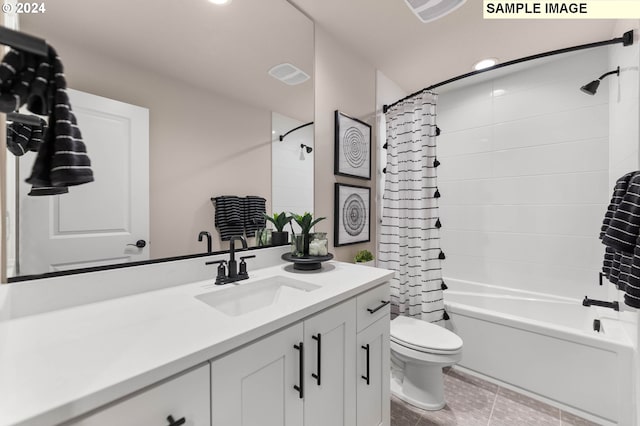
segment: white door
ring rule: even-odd
[[[357,426],[389,426],[390,422],[390,351],[389,347],[390,333],[390,323],[388,317],[376,321],[357,335],[357,351]]]
[[[300,358],[301,349],[306,349],[306,345],[300,347],[303,335],[303,325],[299,323],[238,350],[211,363],[211,398],[212,426],[301,426],[303,422],[303,400],[306,383],[299,382],[302,365]]]
[[[304,426],[350,426],[355,425],[356,414],[355,405],[355,344],[356,300],[352,299],[314,316],[304,322],[305,346],[305,399]]]
[[[31,186],[23,182],[30,174],[35,155],[30,153],[22,157],[20,162],[19,227],[19,275],[25,275],[149,259],[149,245],[142,248],[134,246],[139,239],[148,244],[149,236],[149,109],[74,90],[68,89],[70,101],[90,157],[95,181],[90,183],[70,187],[67,194],[51,196],[27,196]]]

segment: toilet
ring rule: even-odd
[[[463,340],[450,330],[415,318],[399,316],[391,321],[390,332],[391,366],[391,393],[402,400],[410,404],[426,410],[439,410],[445,406],[443,367],[453,365],[460,361],[462,354]]]

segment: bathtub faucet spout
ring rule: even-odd
[[[619,304],[617,301],[611,302],[602,301],[593,299],[589,299],[586,295],[582,303],[583,306],[593,306],[591,305],[599,306],[607,308],[610,308],[616,311],[619,311]]]

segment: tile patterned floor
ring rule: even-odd
[[[453,369],[448,369],[445,376],[445,397],[448,404],[440,411],[427,411],[411,406],[392,396],[391,407],[391,426],[544,426],[548,425],[561,426],[598,426],[597,424],[581,418],[518,393]]]

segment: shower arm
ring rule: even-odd
[[[607,76],[615,74],[618,75],[620,74],[620,68],[618,65],[617,69],[606,73],[599,77],[598,80],[600,80],[600,81]]]

